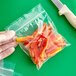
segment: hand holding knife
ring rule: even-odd
[[[76,17],[64,3],[64,5],[58,0],[52,0],[52,1],[56,6],[59,10],[59,15],[65,15],[65,16],[72,26],[76,29]]]

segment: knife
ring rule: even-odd
[[[65,16],[71,25],[76,29],[76,17],[72,12],[66,5],[61,3],[60,0],[53,0],[51,1],[55,4],[59,11],[59,15],[65,15]]]

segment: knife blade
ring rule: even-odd
[[[63,4],[59,1],[61,0],[52,0],[52,1],[56,6],[59,10],[63,7]]]
[[[56,6],[59,10],[59,15],[65,15],[65,16],[71,25],[76,29],[76,17],[70,9],[64,4],[61,4],[63,3],[59,0],[52,0],[52,1]]]

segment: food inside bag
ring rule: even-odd
[[[38,28],[34,33],[29,36],[25,37],[17,37],[16,39],[18,43],[22,43],[23,41],[23,44],[27,50],[28,50],[31,57],[34,63],[37,64],[38,67],[42,67],[40,66],[44,63],[42,62],[49,58],[53,56],[60,51],[61,51],[64,46],[66,46],[66,43],[63,38],[60,34],[56,35],[53,31],[52,29],[52,25],[51,24],[47,25],[47,23],[43,23],[43,27],[42,28]]]
[[[38,5],[31,10],[28,14],[25,14],[18,19],[14,22],[10,24],[10,25],[6,27],[6,30],[12,30],[16,31],[16,35],[17,35],[16,41],[18,42],[20,46],[27,55],[30,56],[34,63],[35,65],[36,63],[38,70],[42,65],[45,61],[46,61],[51,57],[58,53],[60,51],[66,46],[69,46],[69,44],[65,38],[60,34],[58,32],[56,29],[56,28],[53,22],[46,12],[43,7],[40,4]]]

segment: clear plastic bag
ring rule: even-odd
[[[7,62],[8,61],[0,60],[0,75],[3,76],[13,76],[15,64]]]
[[[60,51],[66,46],[69,46],[70,45],[65,38],[62,37],[62,35],[60,35],[56,29],[56,27],[55,27],[53,22],[46,12],[40,4],[38,5],[31,10],[28,14],[25,14],[14,22],[5,28],[8,30],[12,30],[16,31],[16,34],[18,38],[17,37],[17,42],[21,43],[20,44],[20,46],[28,56],[30,56],[33,61],[37,66],[38,70],[42,65],[45,61],[46,61],[51,57],[58,53]]]
[[[14,72],[15,64],[9,62],[4,60],[0,60],[0,76],[23,76],[21,74]]]

